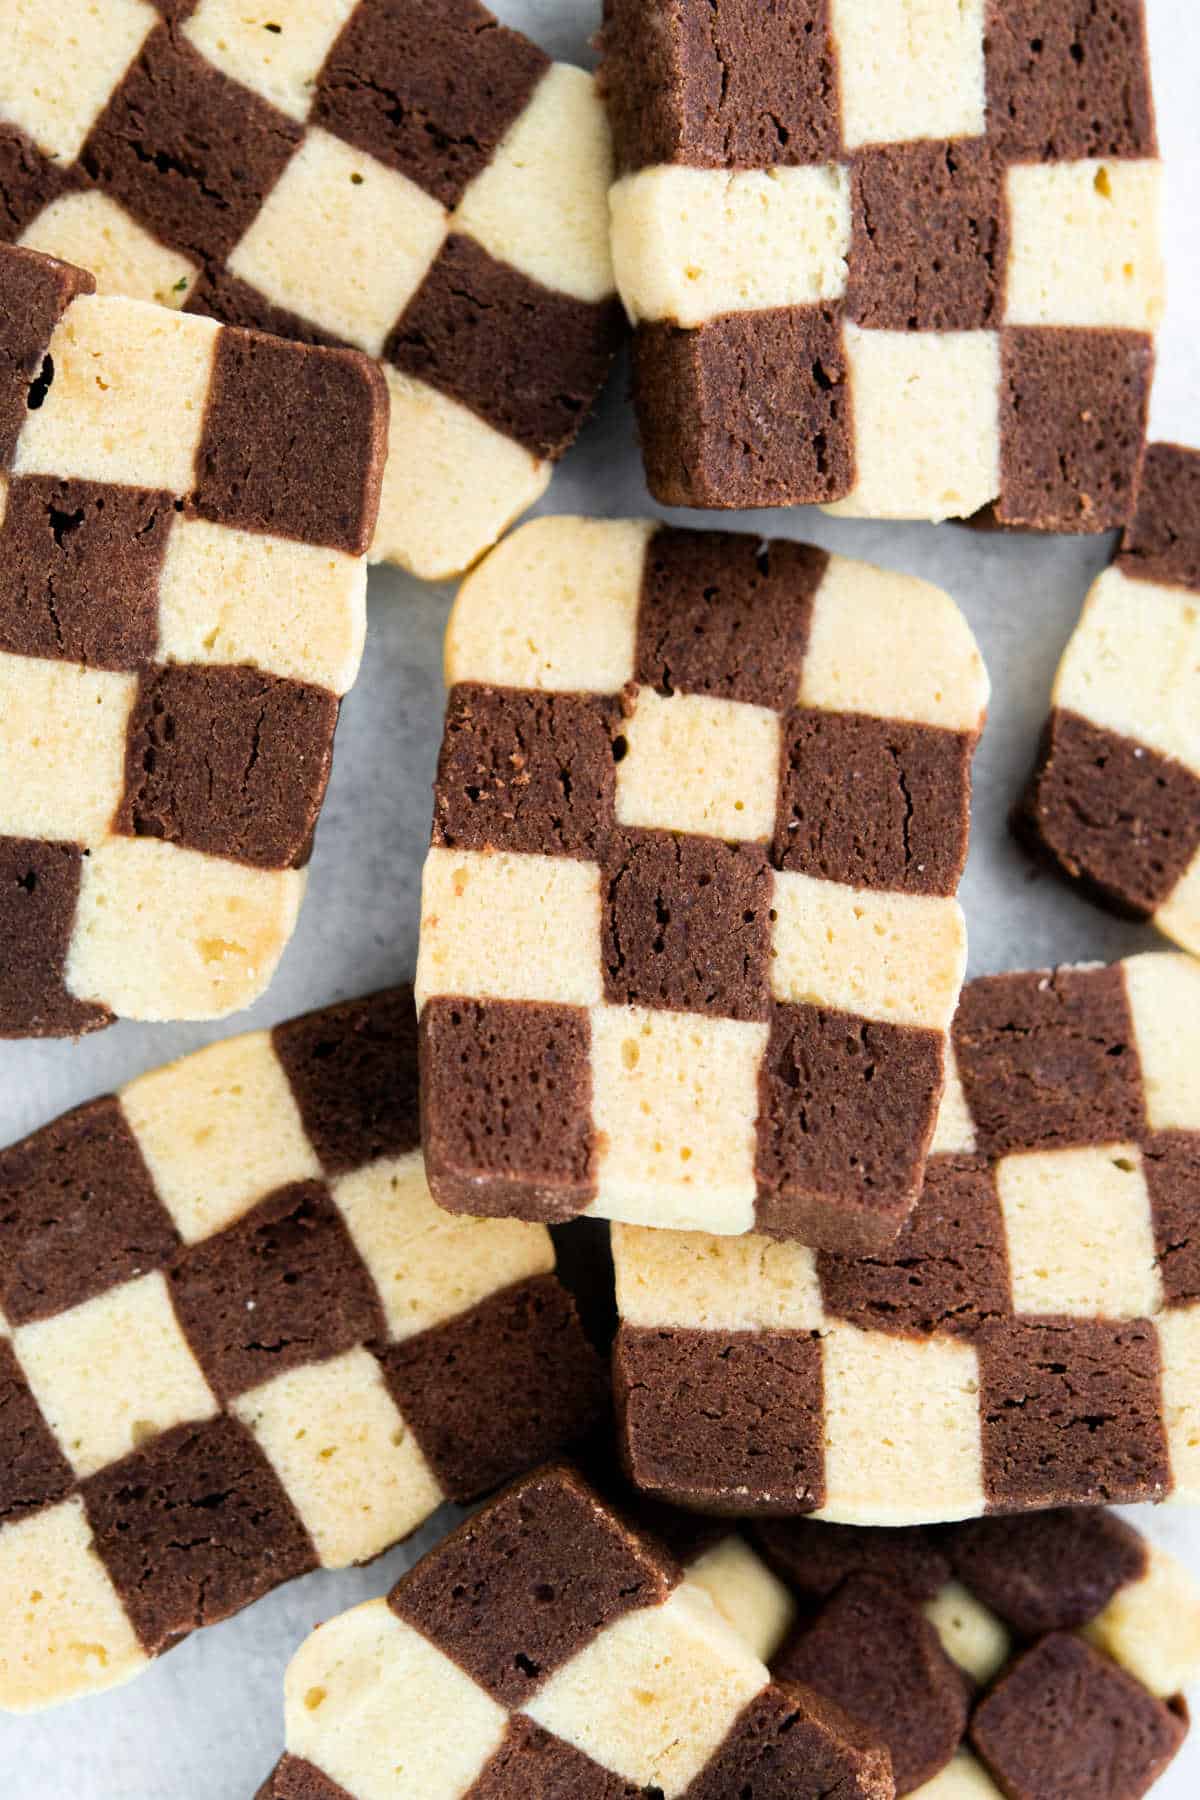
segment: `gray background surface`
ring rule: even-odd
[[[333,774],[299,927],[270,991],[256,1007],[221,1025],[118,1026],[79,1043],[0,1044],[0,1143],[7,1143],[66,1108],[207,1042],[411,975],[415,961],[419,882],[442,711],[441,634],[453,590],[377,569],[371,577],[369,634],[361,677],[344,707]],[[976,766],[972,850],[961,895],[969,921],[971,972],[1111,957],[1163,945],[1154,932],[1110,919],[1030,864],[1006,833],[1006,815],[1029,769],[1056,665],[1090,582],[1111,554],[1112,539],[1003,539],[948,526],[856,524],[806,509],[771,514],[663,516],[797,537],[930,579],[946,588],[968,614],[993,680],[991,714]],[[459,1515],[447,1508],[432,1526],[367,1569],[310,1575],[219,1626],[199,1632],[124,1688],[23,1720],[0,1716],[0,1796],[19,1800],[248,1800],[282,1747],[281,1676],[292,1650],[319,1620],[382,1591]],[[1197,125],[1200,25],[1194,0],[1149,0],[1160,125],[1169,177],[1168,243],[1171,301],[1154,396],[1153,435],[1200,443],[1200,246],[1194,190],[1200,180],[1200,130]],[[643,483],[620,366],[595,417],[536,510],[622,516],[654,513]],[[561,57],[587,63],[599,0],[493,0],[494,9]],[[1129,1517],[1200,1572],[1200,1510],[1137,1508]],[[1158,1787],[1155,1800],[1193,1800],[1200,1791],[1200,1731]]]

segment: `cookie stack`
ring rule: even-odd
[[[476,0],[65,0],[0,0],[0,1011],[6,1103],[0,1153],[0,1761],[10,1793],[331,1800],[1137,1800],[1168,1770],[1187,1793],[1187,1687],[1200,1671],[1200,1592],[1186,1506],[1200,1503],[1200,500],[1200,454],[1160,427],[1187,387],[1155,342],[1164,311],[1160,156],[1144,0],[612,0],[490,13]],[[990,595],[1097,569],[1121,532],[1062,657],[1029,786],[987,760],[1036,681]],[[963,887],[976,786],[1079,894],[1175,940],[1167,952],[1007,870]],[[525,521],[596,403],[628,325],[633,409],[604,415],[641,444],[641,471],[594,434],[560,477],[571,503]],[[438,639],[446,690],[423,870],[387,827],[443,703],[413,665]],[[1168,1499],[1183,1562],[1107,1508]],[[663,507],[778,510],[724,530],[650,515],[639,480]],[[938,535],[890,528],[897,570],[859,559],[867,520],[937,522]],[[390,602],[367,644],[368,564],[401,569],[408,601]],[[265,1671],[265,1724],[211,1730]],[[207,1625],[215,1627],[129,1692],[43,1712],[120,1685]],[[163,1682],[213,1659],[187,1718]],[[534,41],[552,30],[599,57],[594,76]],[[1025,969],[1049,905],[1062,966]],[[815,502],[831,515],[803,542],[783,508]],[[453,577],[458,590],[437,618],[416,583]],[[382,1576],[352,1571],[420,1534]]]

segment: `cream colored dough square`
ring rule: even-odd
[[[1200,775],[1200,597],[1180,589],[1127,578],[1118,568],[1109,568],[1093,583],[1082,616],[1058,666],[1052,703],[1181,762]]]
[[[786,1003],[816,1005],[891,1024],[947,1030],[956,1007],[966,964],[966,932],[962,911],[956,900],[855,889],[791,872],[775,874],[771,977],[775,999]]]
[[[946,1046],[946,1077],[929,1154],[971,1154],[976,1150],[977,1142],[975,1127],[966,1100],[952,1044],[949,1040]]]
[[[555,63],[545,72],[527,104],[483,170],[467,188],[451,221],[453,228],[474,237],[496,258],[517,268],[545,286],[587,302],[600,302],[613,292],[614,282],[609,240],[607,196],[612,176],[612,145],[603,105],[593,77],[579,68]]]
[[[740,1237],[717,1237],[705,1231],[684,1232],[615,1224],[611,1233],[618,1311],[625,1324],[648,1327],[668,1326],[727,1331],[814,1330],[823,1324],[824,1316],[814,1250],[797,1242],[777,1240],[751,1233]]]
[[[690,329],[729,313],[814,304],[839,298],[846,290],[851,234],[849,171],[838,165],[808,165],[737,171],[670,166],[648,167],[617,182],[610,195],[614,271],[622,300],[631,322],[662,320]]]
[[[1006,1663],[1011,1650],[1011,1637],[1003,1623],[957,1581],[949,1581],[922,1609],[936,1630],[946,1654],[968,1674],[978,1687],[985,1687]]]
[[[366,634],[366,566],[362,559],[339,551],[215,524],[202,519],[182,517],[173,522],[160,581],[158,656],[165,661],[248,665],[345,694],[356,678]]]
[[[1161,1699],[1169,1699],[1179,1694],[1200,1675],[1200,1588],[1185,1565],[1147,1541],[1147,1570],[1141,1579],[1119,1587],[1103,1611],[1084,1628],[1083,1635]]]
[[[355,0],[241,0],[202,0],[183,28],[183,33],[204,58],[226,75],[254,91],[294,119],[302,121],[308,116],[319,72],[340,31],[358,4]]]
[[[210,1418],[218,1408],[177,1321],[163,1274],[155,1272],[118,1286],[65,1312],[17,1329],[12,1344],[40,1409],[77,1475],[83,1478],[130,1453],[146,1441],[179,1424]]]
[[[1160,246],[1161,166],[1157,161],[1119,160],[1016,164],[1006,171],[1009,242],[1004,323],[1017,326],[1084,326],[1156,331],[1165,307],[1165,276]]]
[[[436,258],[446,233],[446,214],[440,204],[404,176],[322,130],[311,128],[228,260],[229,270],[275,303],[374,356],[381,355],[387,337]]]
[[[622,725],[628,751],[616,768],[616,818],[623,825],[703,834],[727,840],[766,840],[773,832],[777,807],[781,753],[780,717],[768,708],[696,694],[659,695],[653,688],[638,687],[633,713]]]
[[[0,654],[0,831],[11,836],[89,844],[106,833],[123,795],[127,724],[138,686],[135,676],[89,670],[69,662]]]
[[[1194,954],[1200,954],[1200,852],[1198,852],[1180,880],[1153,916],[1155,925],[1169,938]]]
[[[1003,1800],[1000,1790],[996,1787],[982,1765],[967,1750],[959,1750],[945,1767],[929,1781],[910,1793],[909,1800]]]
[[[831,15],[840,76],[843,142],[851,149],[863,144],[977,136],[985,130],[984,0],[832,0]]]
[[[145,0],[53,0],[7,0],[0,14],[0,118],[21,127],[50,159],[66,164],[76,159],[89,132],[150,32],[161,22],[159,12]]]
[[[94,849],[84,863],[75,929],[66,963],[66,987],[79,998],[106,1004],[124,1017],[151,1020],[221,1018],[248,1005],[266,989],[294,929],[306,882],[306,870],[258,870],[153,839],[114,838]]]
[[[999,386],[1000,382],[999,335],[990,332],[918,333],[865,330],[847,323],[844,328],[856,449],[856,483],[849,497],[824,508],[830,514],[853,517],[938,520],[969,516],[994,499],[1000,484]]]
[[[24,247],[65,260],[92,271],[100,294],[126,296],[174,308],[183,306],[199,272],[195,263],[157,240],[112,199],[98,190],[61,196],[40,211],[17,241]]]
[[[592,1012],[592,1109],[596,1140],[597,1197],[588,1209],[595,1217],[722,1234],[752,1229],[756,1188],[754,1166],[759,1070],[768,1039],[768,1025],[653,1009],[601,1006]]]
[[[544,1683],[524,1710],[538,1724],[630,1782],[661,1790],[665,1800],[680,1796],[724,1741],[744,1707],[768,1684],[768,1672],[721,1617],[707,1593],[684,1582],[662,1605],[638,1609],[608,1626]]]
[[[458,851],[434,847],[427,856],[423,878],[421,924],[416,983],[418,1008],[432,995],[456,995],[586,1006],[597,1002],[601,994],[599,870],[595,865],[557,856]]]
[[[284,1683],[286,1745],[292,1755],[306,1759],[359,1800],[461,1800],[505,1736],[509,1715],[458,1666],[378,1599],[359,1606],[325,1623],[304,1642],[288,1666]]]
[[[320,1178],[320,1164],[304,1132],[292,1090],[265,1030],[219,1042],[132,1081],[120,1092],[121,1109],[138,1142],[157,1192],[185,1242],[195,1243],[230,1225],[271,1192],[291,1183]]]
[[[687,1582],[706,1591],[718,1611],[761,1661],[769,1664],[789,1634],[796,1619],[796,1605],[790,1593],[740,1535],[732,1533],[687,1567]]]
[[[338,1568],[370,1559],[412,1531],[435,1511],[445,1497],[413,1434],[387,1392],[378,1362],[364,1348],[356,1348],[331,1360],[290,1370],[235,1400],[231,1409],[250,1429],[275,1470],[310,1535],[323,1567]]]
[[[962,613],[947,593],[926,582],[834,555],[816,592],[797,700],[803,706],[915,722],[959,732],[979,730],[989,697],[989,683],[979,648]]]
[[[145,302],[100,295],[83,295],[72,301],[48,345],[55,375],[40,409],[28,414],[17,445],[13,473],[44,474],[152,488],[187,496],[195,484],[195,455],[201,438],[219,327],[213,320],[172,312]]]
[[[128,1681],[148,1661],[93,1543],[81,1500],[73,1498],[0,1529],[0,1616],[5,1622],[0,1638],[0,1711],[25,1712]]]
[[[1018,1313],[1073,1315],[1114,1319],[1153,1316],[1163,1305],[1148,1193],[1137,1146],[1114,1144],[1003,1156],[995,1168],[996,1184],[1005,1227],[1014,1305]]]
[[[332,1185],[333,1197],[381,1298],[392,1340],[403,1340],[454,1318],[511,1283],[553,1272],[556,1257],[549,1233],[541,1226],[508,1219],[479,1219],[445,1212],[432,1201],[426,1182],[423,1156],[418,1150],[396,1159],[385,1159],[337,1179]]]
[[[913,1340],[835,1323],[823,1338],[826,1445],[826,1502],[820,1516],[848,1523],[915,1524],[974,1516],[985,1510],[977,1353],[968,1343],[948,1338]]]
[[[1167,1436],[1171,1475],[1171,1499],[1194,1504],[1200,1502],[1200,1306],[1166,1310],[1156,1320],[1162,1364],[1163,1417]]]
[[[552,467],[448,397],[385,364],[383,370],[390,394],[389,447],[378,519],[370,553],[372,561],[391,561],[427,580],[440,580],[461,574],[500,538],[510,523],[536,501],[549,485]]]
[[[1200,1131],[1200,1060],[1188,1051],[1200,1012],[1200,961],[1174,952],[1138,955],[1121,964],[1133,1020],[1135,1038],[1141,1069],[1147,1120],[1152,1131]]]
[[[657,527],[651,522],[596,520],[556,515],[529,521],[500,544],[462,585],[449,618],[445,645],[445,678],[448,686],[464,682],[540,690],[616,694],[633,679],[638,612],[647,544]]]

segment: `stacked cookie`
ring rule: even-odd
[[[0,1038],[76,1037],[119,1021],[215,1020],[263,996],[296,924],[345,697],[364,653],[368,560],[462,581],[445,625],[445,706],[413,980],[200,1046],[0,1148],[0,1713],[26,1713],[123,1683],[186,1637],[305,1577],[327,1580],[425,1533],[390,1591],[288,1638],[284,1750],[258,1800],[1139,1800],[1181,1749],[1200,1655],[1200,1589],[1106,1505],[1200,1498],[1200,968],[1197,453],[1144,439],[1162,293],[1158,145],[1140,0],[604,0],[596,80],[467,0],[69,0],[0,0],[0,862]],[[546,516],[518,526],[591,410],[622,333],[632,325],[634,405],[652,495],[689,508],[822,503],[833,515],[1125,534],[1063,657],[1037,768],[1014,823],[1106,906],[1157,923],[1181,951],[965,980],[972,770],[991,691],[979,646],[954,597],[929,583],[799,541],[640,519]],[[963,556],[1005,557],[1003,540],[961,536]]]

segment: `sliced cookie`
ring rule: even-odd
[[[72,1035],[110,1023],[114,1015],[151,1020],[219,1017],[245,1006],[266,988],[295,924],[330,766],[340,700],[356,676],[365,632],[366,552],[375,522],[385,450],[387,394],[378,370],[359,353],[291,344],[133,300],[96,295],[91,275],[30,251],[0,246],[0,909],[0,1037]]]
[[[1196,1380],[1200,1346],[1200,964],[1180,954],[1139,956],[1117,965],[986,977],[966,985],[951,1033],[954,1059],[919,1202],[892,1245],[866,1256],[821,1253],[754,1234],[738,1241],[619,1225],[613,1235],[621,1324],[614,1352],[625,1457],[640,1489],[710,1511],[804,1513],[861,1525],[903,1525],[1072,1504],[1200,1496],[1200,1421]]]
[[[964,926],[955,895],[967,845],[971,761],[988,694],[982,659],[960,612],[941,590],[787,541],[555,517],[522,526],[463,584],[447,630],[446,667],[450,690],[424,884],[418,973],[427,1156],[433,1195],[451,1210],[542,1219],[592,1216],[737,1234],[757,1230],[845,1249],[888,1244],[917,1199],[943,1078],[945,1039],[963,975]]]
[[[611,194],[615,276],[634,330],[634,389],[648,481],[664,504],[721,508],[822,503],[853,516],[946,519],[993,506],[1002,524],[1055,531],[1101,531],[1129,519],[1138,471],[1163,285],[1157,217],[1160,178],[1142,0],[930,0],[916,21],[906,0],[785,0],[606,0],[602,74],[614,130],[618,177]]]
[[[0,1615],[0,1708],[25,1712],[125,1680],[197,1626],[215,1622],[304,1571],[367,1561],[415,1529],[446,1499],[471,1500],[586,1431],[602,1403],[602,1370],[557,1279],[550,1235],[532,1224],[451,1219],[429,1199],[419,1148],[415,1018],[411,987],[401,987],[214,1045],[76,1110],[0,1154]]]
[[[467,569],[546,488],[554,461],[570,445],[600,389],[621,332],[608,241],[609,133],[593,79],[500,24],[478,0],[312,0],[282,8],[271,0],[114,0],[99,11],[90,0],[61,0],[49,35],[25,5],[0,19],[0,64],[10,75],[0,102],[0,236],[91,268],[102,292],[144,298],[310,343],[351,346],[380,360],[391,398],[391,451],[371,553],[435,579]]]

